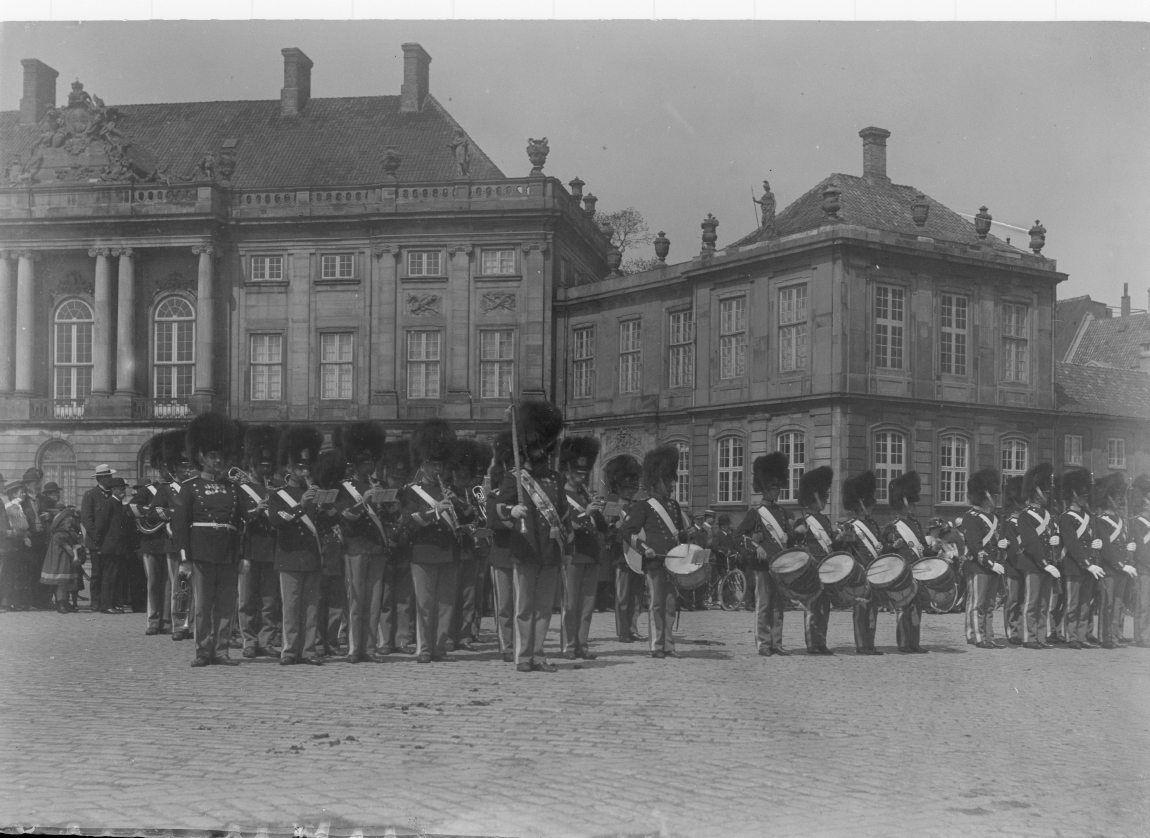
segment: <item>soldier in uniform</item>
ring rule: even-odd
[[[409,528],[402,523],[404,517],[398,497],[399,490],[405,486],[411,475],[411,450],[407,439],[384,443],[382,457],[377,466],[377,473],[386,497],[381,504],[380,516],[388,536],[384,552],[383,589],[378,637],[376,645],[377,653],[383,655],[398,651],[415,654],[415,603],[410,564]]]
[[[786,596],[769,573],[770,564],[778,555],[787,550],[792,531],[791,515],[777,503],[780,491],[789,479],[789,459],[781,451],[756,457],[753,463],[754,489],[761,493],[761,504],[744,515],[737,531],[740,536],[749,538],[755,543],[754,558],[749,550],[743,552],[746,559],[748,573],[754,575],[755,610],[756,614],[755,635],[758,654],[762,656],[790,655],[782,646],[783,622]]]
[[[462,521],[459,516],[465,513],[453,501],[446,482],[450,477],[447,470],[456,436],[453,429],[444,420],[432,419],[415,430],[412,442],[414,459],[421,463],[412,481],[401,490],[400,499],[411,546],[411,570],[416,601],[416,630],[417,662],[447,661],[446,648],[455,603]]]
[[[795,538],[818,564],[830,553],[835,538],[829,518],[822,511],[826,507],[833,478],[833,470],[828,466],[822,466],[811,471],[805,472],[800,479],[798,499],[804,511],[794,527]],[[825,644],[831,607],[830,592],[822,591],[812,601],[805,605],[804,637],[808,654],[829,655],[833,654]]]
[[[180,641],[193,638],[194,595],[191,588],[190,579],[191,568],[187,562],[183,562],[172,538],[170,551],[167,555],[167,589],[170,595],[169,610],[172,616],[172,641]],[[167,505],[169,517],[173,514],[176,499],[186,484],[197,477],[198,473],[187,453],[186,429],[176,429],[161,433],[159,441],[164,462],[172,479],[165,484]],[[180,617],[178,603],[182,589],[185,593],[186,609]],[[166,530],[171,537],[171,521]]]
[[[896,515],[895,519],[884,528],[884,541],[890,549],[900,554],[909,565],[924,557],[926,550],[925,536],[914,513],[914,506],[918,503],[921,489],[921,479],[916,471],[909,471],[891,480],[888,491],[889,505]],[[926,653],[920,644],[922,606],[916,596],[910,603],[903,607],[895,609],[896,623],[896,638],[899,651],[910,653]]]
[[[1093,504],[1097,514],[1097,537],[1101,539],[1100,563],[1107,574],[1100,580],[1100,596],[1098,606],[1099,634],[1102,648],[1117,648],[1120,642],[1124,621],[1124,591],[1128,581],[1138,578],[1138,571],[1133,563],[1137,545],[1131,538],[1118,508],[1127,491],[1126,476],[1121,472],[1114,472],[1095,482]]]
[[[842,489],[843,507],[854,516],[847,520],[839,535],[838,545],[849,550],[864,569],[868,568],[882,552],[882,534],[879,526],[873,518],[876,479],[872,470],[844,479]],[[875,638],[879,605],[878,597],[873,591],[866,601],[856,603],[853,608],[853,626],[857,655],[879,655],[884,654],[875,648]]]
[[[1001,483],[1000,473],[994,469],[984,469],[970,476],[967,483],[967,496],[971,505],[959,522],[966,549],[966,556],[963,569],[967,579],[967,609],[971,640],[978,648],[989,649],[1001,648],[994,642],[992,618],[1001,579],[1007,571],[1001,555],[1008,543],[1001,533],[996,511],[995,495]]]
[[[240,484],[244,506],[244,524],[239,581],[239,624],[242,638],[244,658],[254,658],[262,655],[277,656],[274,646],[278,623],[279,579],[275,569],[276,530],[268,516],[268,499],[272,491],[272,480],[276,471],[279,430],[270,424],[246,428],[244,440],[245,462],[252,481]]]
[[[347,596],[344,573],[345,551],[341,514],[334,498],[321,500],[317,493],[313,517],[319,533],[322,554],[321,571],[322,575],[318,613],[319,645],[320,653],[332,657],[339,657]],[[320,452],[312,469],[312,475],[317,491],[327,493],[338,493],[347,471],[347,463],[342,450],[330,449]]]
[[[551,618],[559,571],[564,555],[569,549],[568,506],[561,476],[551,468],[550,461],[563,425],[562,413],[553,405],[542,401],[525,401],[519,405],[514,421],[518,423],[518,442],[524,462],[518,472],[505,475],[495,494],[496,519],[514,525],[511,543],[514,562],[516,667],[519,672],[554,672],[558,668],[544,658],[544,642]]]
[[[465,502],[470,508],[467,516],[472,522],[464,526],[460,541],[459,573],[456,600],[448,639],[457,650],[473,651],[478,638],[483,568],[491,548],[492,531],[486,524],[486,503],[479,504],[473,492],[484,477],[492,460],[492,448],[485,443],[472,439],[458,439],[453,447],[450,467],[452,476],[449,484],[458,499]]]
[[[564,490],[570,510],[574,536],[572,552],[563,558],[562,654],[568,660],[597,658],[587,647],[598,582],[603,539],[608,526],[603,514],[605,500],[591,497],[587,484],[599,452],[599,440],[588,436],[566,437],[559,447],[559,470],[566,479]]]
[[[1085,649],[1089,626],[1089,607],[1097,582],[1104,574],[1104,569],[1097,563],[1102,542],[1096,535],[1094,521],[1087,508],[1092,480],[1090,472],[1077,467],[1063,474],[1061,485],[1066,507],[1059,520],[1059,529],[1065,554],[1064,575],[1067,596],[1066,619],[1066,633],[1067,647],[1073,649]]]
[[[167,633],[171,620],[171,583],[167,576],[169,556],[175,551],[169,528],[174,497],[170,485],[175,480],[165,459],[164,437],[174,432],[166,431],[153,437],[149,444],[149,464],[158,476],[140,488],[129,507],[133,512],[140,535],[139,548],[146,579],[146,636]]]
[[[1061,542],[1056,523],[1047,509],[1053,489],[1053,470],[1049,463],[1042,463],[1033,467],[1026,473],[1023,490],[1026,506],[1018,518],[1018,564],[1024,575],[1023,588],[1024,607],[1023,634],[1023,647],[1035,649],[1048,648],[1040,628],[1042,618],[1049,605],[1051,579],[1061,579],[1061,574],[1054,562],[1055,552],[1060,552]]]
[[[496,436],[494,443],[493,465],[489,475],[489,489],[486,500],[487,517],[493,533],[493,542],[489,557],[491,569],[495,629],[502,661],[510,663],[515,661],[514,627],[515,617],[513,536],[515,528],[515,520],[508,517],[501,518],[497,512],[497,494],[495,489],[501,486],[513,467],[512,433],[504,430]]]
[[[1024,507],[1023,486],[1024,478],[1019,475],[1010,477],[1005,481],[1001,516],[1003,536],[1007,542],[1007,548],[1002,555],[1005,571],[1003,582],[1005,591],[1003,613],[1004,636],[1010,645],[1022,645],[1022,615],[1024,599],[1024,574],[1021,568],[1020,549],[1018,538],[1018,521]]]
[[[608,527],[604,542],[605,558],[613,569],[615,577],[615,589],[614,606],[617,637],[622,642],[628,643],[640,640],[637,623],[642,604],[644,578],[629,567],[625,561],[623,549],[624,542],[620,535],[620,526],[623,511],[634,499],[638,492],[642,474],[642,465],[630,455],[620,455],[608,462],[604,469],[604,482],[607,495],[603,513]]]
[[[677,614],[677,597],[675,585],[665,566],[665,557],[670,549],[679,544],[688,542],[694,533],[677,502],[669,496],[677,480],[679,452],[675,446],[663,445],[647,453],[643,465],[643,481],[650,494],[646,500],[635,500],[628,506],[621,527],[621,533],[642,556],[649,597],[649,640],[651,655],[655,658],[678,657],[674,643],[673,630]]]
[[[243,510],[235,486],[224,478],[228,466],[238,461],[242,443],[241,430],[233,421],[219,414],[209,413],[196,417],[188,427],[186,437],[191,459],[201,467],[201,474],[181,487],[174,504],[172,526],[174,545],[183,560],[190,561],[194,606],[193,623],[196,652],[192,667],[201,667],[213,664],[238,665],[228,654],[233,614],[236,608],[239,536]]]
[[[1132,483],[1128,505],[1131,535],[1136,546],[1134,557],[1134,564],[1137,571],[1134,637],[1134,645],[1143,648],[1150,647],[1150,476],[1141,473]]]

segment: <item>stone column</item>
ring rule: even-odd
[[[15,325],[16,302],[14,294],[15,286],[12,258],[14,254],[10,251],[0,251],[0,394],[12,393],[14,385]]]
[[[479,351],[478,338],[473,327],[471,280],[471,255],[474,249],[469,243],[449,247],[448,281],[444,296],[444,345],[441,351],[445,370],[444,393],[449,417],[471,419],[472,385],[476,386],[475,397],[479,392],[477,377]]]
[[[133,250],[129,248],[119,249],[116,348],[116,394],[136,395],[136,338],[134,329],[135,299],[135,290]]]
[[[213,259],[216,249],[212,244],[206,243],[192,247],[193,253],[198,255],[198,280],[197,284],[195,361],[195,391],[196,395],[211,396],[215,394],[213,377],[214,329],[214,266]]]
[[[15,389],[18,394],[31,395],[33,391],[33,366],[35,319],[34,299],[35,287],[34,264],[40,256],[30,250],[19,251],[18,262],[16,300],[16,319],[15,374]]]
[[[92,358],[93,362],[92,379],[92,395],[97,396],[109,396],[112,390],[112,344],[113,332],[111,318],[111,250],[107,248],[94,248],[89,250],[89,255],[96,258],[94,297],[94,316]]]
[[[378,244],[372,249],[376,262],[375,275],[371,298],[371,323],[370,350],[372,354],[370,386],[373,418],[395,419],[398,415],[398,382],[402,379],[400,368],[405,350],[405,333],[401,327],[399,315],[399,280],[398,261],[402,253],[396,245]]]

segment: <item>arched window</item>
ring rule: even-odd
[[[1015,438],[1007,438],[1002,441],[1001,448],[1001,457],[1000,461],[1002,478],[1004,482],[1012,476],[1024,475],[1029,466],[1029,444],[1026,440]]]
[[[743,440],[740,436],[731,435],[720,438],[717,443],[718,482],[717,503],[741,503],[744,499],[745,467],[745,449]]]
[[[678,441],[675,445],[679,453],[677,478],[673,493],[673,499],[684,507],[688,507],[690,503],[690,449],[688,443]]]
[[[61,487],[61,504],[79,505],[80,498],[77,492],[76,477],[76,459],[72,447],[62,440],[50,440],[40,450],[37,460],[37,465],[44,474],[43,485],[53,481]]]
[[[893,430],[881,430],[874,433],[872,447],[872,466],[876,479],[876,501],[882,503],[888,502],[889,481],[906,471],[907,438],[904,433]]]
[[[797,499],[799,482],[805,470],[805,434],[800,431],[785,431],[777,435],[776,442],[776,449],[788,457],[789,463],[789,477],[788,482],[779,493],[779,501],[793,501]]]
[[[956,434],[943,434],[939,440],[939,492],[938,503],[947,504],[955,504],[962,503],[965,497],[965,489],[969,474],[969,443],[966,437]]]
[[[188,300],[179,296],[171,296],[162,300],[156,308],[154,318],[153,396],[159,402],[184,404],[194,390],[195,356],[195,312]]]
[[[77,417],[82,415],[84,404],[91,392],[93,335],[93,314],[88,304],[78,299],[71,299],[64,302],[57,308],[54,320],[54,359],[53,396],[56,401],[55,414],[57,418]]]

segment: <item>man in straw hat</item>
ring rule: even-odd
[[[996,649],[1000,647],[994,643],[992,617],[999,588],[999,581],[1007,571],[1001,556],[1008,544],[1001,532],[1001,525],[996,513],[995,497],[1001,484],[1000,473],[994,468],[979,470],[967,480],[967,496],[971,505],[960,520],[960,528],[966,548],[964,567],[967,583],[967,621],[971,644],[983,649]]]
[[[104,576],[104,566],[106,562],[101,549],[105,538],[111,527],[112,517],[118,513],[112,493],[111,483],[117,471],[106,464],[100,464],[95,469],[93,475],[98,485],[87,490],[81,500],[80,513],[86,548],[91,564],[90,591],[90,610],[95,612],[114,607],[115,603],[111,601],[105,604],[103,598],[105,593]]]
[[[756,457],[753,463],[753,489],[761,493],[761,503],[745,514],[737,530],[738,534],[750,538],[755,544],[754,559],[749,551],[743,551],[748,571],[753,577],[756,616],[755,636],[759,656],[790,655],[782,646],[782,638],[786,596],[769,573],[770,562],[787,549],[792,533],[791,515],[777,503],[780,493],[789,480],[789,461],[788,456],[778,451]]]
[[[1133,561],[1138,546],[1130,536],[1124,519],[1119,511],[1119,507],[1127,492],[1126,475],[1121,472],[1114,472],[1095,482],[1093,504],[1097,514],[1097,535],[1101,540],[1100,563],[1107,574],[1100,580],[1100,596],[1098,604],[1099,635],[1102,648],[1117,648],[1124,628],[1124,593],[1129,582],[1139,576]]]

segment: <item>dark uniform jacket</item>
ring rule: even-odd
[[[857,516],[846,521],[836,545],[840,548],[849,550],[855,558],[864,568],[868,568],[884,551],[885,547],[881,530],[879,525],[873,518]]]
[[[269,498],[269,509],[268,518],[276,533],[274,564],[277,572],[319,572],[321,568],[321,558],[318,537],[313,531],[315,507],[311,501],[302,502],[303,488],[285,487],[273,490]],[[293,501],[295,505],[285,501],[285,495]]]
[[[1091,544],[1096,537],[1094,517],[1082,509],[1069,508],[1060,516],[1059,526],[1065,558],[1064,571],[1068,579],[1084,579],[1090,576],[1087,570],[1088,565],[1098,564],[1098,550],[1092,549]]]
[[[928,554],[924,533],[916,517],[909,513],[902,513],[884,527],[883,532],[883,542],[893,551],[901,555],[908,564],[913,564]],[[909,528],[916,546],[899,525],[900,523]]]
[[[1136,550],[1134,554],[1134,563],[1140,575],[1150,574],[1150,512],[1143,512],[1133,517],[1130,523],[1131,534],[1136,546]]]
[[[621,535],[632,542],[636,550],[642,554],[648,546],[656,553],[655,558],[643,558],[643,569],[647,571],[664,567],[664,557],[673,547],[687,541],[687,526],[679,504],[671,498],[654,498],[633,501],[627,508],[621,527]],[[663,505],[674,529],[670,531],[662,517],[652,506],[652,500]]]
[[[462,531],[453,530],[451,524],[442,517],[432,512],[433,506],[416,490],[417,486],[435,502],[443,500],[444,493],[439,485],[425,482],[412,482],[399,491],[399,498],[404,519],[403,523],[410,546],[410,562],[420,564],[442,564],[458,561],[460,557],[460,539]],[[455,505],[456,519],[461,528],[465,522],[466,513]]]
[[[376,520],[382,525],[383,521],[374,505],[370,507],[376,515],[375,521],[365,508],[368,503],[359,503],[372,487],[370,481],[352,478],[341,482],[337,506],[340,512],[346,550],[349,555],[370,555],[378,558],[383,556],[384,539]],[[349,484],[358,494],[359,498],[354,497],[348,489]],[[348,517],[345,513],[350,511],[357,517]]]
[[[85,546],[90,552],[97,553],[105,552],[104,544],[112,524],[112,519],[123,507],[112,495],[111,491],[98,485],[89,489],[82,498],[81,503],[80,517],[85,533]]]
[[[832,549],[835,536],[830,520],[823,512],[817,512],[805,511],[799,519],[806,531],[795,535],[802,538],[799,545],[817,560],[826,557]],[[816,528],[821,528],[826,540],[825,545],[816,534]]]
[[[164,524],[155,529],[156,525],[164,521],[170,521],[174,504],[174,492],[172,487],[180,485],[155,481],[145,485],[135,500],[137,519],[137,528],[142,527],[154,530],[150,533],[141,531],[139,542],[140,552],[155,555],[164,555],[173,551],[173,542],[168,524]]]
[[[565,550],[551,535],[551,525],[537,508],[526,490],[520,494],[515,475],[510,472],[505,474],[499,485],[492,493],[496,518],[511,527],[509,540],[512,556],[518,562],[549,565],[560,565]],[[552,505],[561,523],[560,538],[566,540],[570,509],[564,489],[564,480],[557,472],[545,466],[540,468],[528,471]],[[527,507],[526,527],[510,516],[510,509],[519,503]]]
[[[1022,574],[1042,572],[1045,567],[1052,564],[1050,540],[1055,534],[1056,523],[1049,512],[1036,505],[1029,504],[1019,513],[1017,526],[1019,549],[1017,555],[1018,568]]]
[[[252,496],[252,492],[262,500],[267,500],[272,492],[266,485],[257,483],[247,483],[238,488],[237,493],[241,503],[243,520],[243,533],[241,543],[241,557],[254,563],[263,564],[270,564],[274,562],[277,531],[267,512],[258,508],[259,500]]]
[[[998,543],[1000,539],[1000,523],[995,513],[987,513],[978,507],[971,507],[964,514],[959,523],[966,549],[964,566],[968,569],[989,573],[994,562],[1001,562],[1001,553]]]
[[[585,488],[576,489],[564,487],[571,513],[571,522],[574,529],[573,561],[578,564],[596,564],[604,557],[603,539],[607,531],[607,523],[601,512],[590,512],[587,508],[593,500]],[[583,510],[576,509],[576,504]]]
[[[1099,514],[1096,521],[1096,533],[1103,543],[1100,557],[1103,568],[1111,575],[1123,574],[1122,566],[1133,562],[1134,555],[1125,547],[1131,540],[1128,536],[1124,520],[1117,512],[1108,510]]]
[[[1006,574],[1007,578],[1021,579],[1024,574],[1021,568],[1019,555],[1021,551],[1019,540],[1018,521],[1021,510],[1014,510],[1003,514],[1001,523],[1003,534],[1008,543],[1006,550],[1003,555]]]
[[[788,511],[776,503],[766,503],[748,510],[739,525],[737,533],[742,536],[748,536],[754,539],[755,534],[761,534],[761,540],[755,539],[763,549],[766,555],[764,560],[759,560],[757,550],[752,560],[749,550],[744,554],[751,570],[768,570],[771,562],[779,555],[788,549],[788,544],[793,536],[793,526],[791,516]],[[763,519],[761,510],[772,516],[782,530],[782,542],[780,542],[770,526]]]
[[[242,509],[234,484],[224,479],[210,479],[201,475],[183,483],[174,503],[172,529],[174,544],[177,551],[185,550],[188,560],[216,564],[235,564],[238,558],[239,530],[242,520]]]

